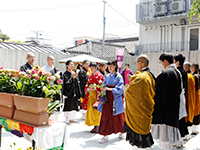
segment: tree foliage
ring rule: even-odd
[[[190,24],[192,19],[196,14],[198,16],[199,22],[200,20],[200,0],[194,0],[194,2],[193,2],[191,10],[188,12],[188,17],[190,17],[189,22]]]
[[[0,39],[3,41],[11,39],[10,38],[8,35],[0,33]]]

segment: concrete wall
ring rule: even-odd
[[[10,50],[0,49],[0,67],[8,68],[13,69],[17,69],[17,71],[20,67],[22,65],[26,63],[26,56],[27,52],[23,51],[15,50]],[[147,53],[148,56],[150,61],[149,66],[150,69],[155,76],[156,76],[162,71],[162,67],[160,63],[159,62],[159,55],[160,57],[161,53]],[[190,63],[196,62],[200,64],[200,51],[184,51],[182,52],[172,52],[173,55],[179,54],[179,53],[183,54],[186,58],[186,61],[192,62]],[[137,70],[135,64],[135,63],[137,56],[125,56],[123,59],[122,69],[124,69],[126,63],[130,64],[130,69],[134,72]],[[64,72],[66,70],[66,66],[67,65],[58,63],[58,60],[70,57],[73,57],[68,55],[62,54],[53,54],[53,55],[55,58],[55,65],[60,71]],[[34,53],[36,57],[35,62],[35,64],[37,64],[42,67],[42,66],[46,65],[46,62],[47,56],[50,54],[46,53]],[[116,57],[106,57],[103,59],[110,61],[116,60]]]
[[[19,69],[21,65],[23,65],[27,62],[26,57],[26,56],[28,52],[25,51],[15,50],[0,49],[0,67],[8,68],[10,69],[14,69],[18,70]],[[65,64],[62,64],[58,63],[58,60],[63,59],[69,57],[69,55],[61,54],[52,54],[44,53],[32,52],[34,53],[36,57],[35,62],[34,64],[38,64],[41,68],[42,67],[47,64],[47,56],[49,55],[53,55],[55,58],[55,66],[61,71],[65,71],[66,69],[66,68]]]
[[[147,53],[148,56],[150,61],[149,63],[149,67],[152,73],[156,76],[158,76],[161,72],[163,70],[162,66],[159,62],[159,56],[163,53]],[[186,57],[186,60],[184,60],[192,63],[196,62],[196,63],[200,64],[200,51],[184,51],[182,52],[172,52],[172,55],[176,55],[181,53],[182,55]],[[123,62],[122,69],[126,68],[125,67],[125,64],[128,63],[130,64],[130,68],[133,72],[137,71],[135,63],[137,56],[128,56],[130,57],[125,57],[123,58]],[[115,58],[105,58],[110,61],[115,60]]]
[[[146,54],[148,55],[150,61],[149,66],[150,69],[155,76],[159,75],[163,69],[160,63],[159,62],[159,56],[163,53],[150,53]],[[191,62],[192,63],[196,62],[196,63],[200,64],[200,51],[184,51],[182,52],[172,52],[173,55],[179,54],[181,53],[184,57],[185,55],[186,59],[185,61]]]

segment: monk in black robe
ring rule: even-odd
[[[80,86],[82,94],[82,97],[80,99],[79,105],[82,110],[82,105],[81,107],[84,97],[85,99],[85,88],[89,75],[87,72],[88,72],[90,63],[88,60],[84,60],[83,62],[82,69],[79,71],[78,76],[80,80]],[[82,117],[81,117],[84,121],[85,119],[86,112],[83,110],[82,111]]]
[[[187,88],[187,82],[188,78],[187,77],[187,73],[183,68],[183,64],[185,60],[185,57],[181,54],[174,56],[175,62],[177,68],[180,72],[182,76],[183,86],[184,91],[184,95],[186,96]],[[187,135],[189,134],[187,127],[187,124],[184,117],[183,118],[179,120],[179,128],[181,135],[182,139],[183,138]],[[182,143],[178,146],[180,147],[184,144]]]
[[[80,98],[81,94],[80,86],[79,84],[78,73],[73,72],[74,66],[73,62],[70,60],[66,62],[67,70],[63,75],[63,94],[65,99],[63,100],[65,101],[64,110],[66,118],[65,122],[67,123],[72,122],[78,122],[75,120],[76,112],[77,110],[78,112],[78,99]]]
[[[182,90],[181,83],[181,75],[179,71],[178,71],[173,63],[173,58],[172,54],[162,53],[159,59],[164,69],[158,76],[156,79],[156,94],[154,98],[155,102],[152,124],[152,132],[153,138],[158,140],[159,147],[162,149],[167,150],[171,150],[172,148],[181,138],[180,132],[178,128],[179,126],[178,122],[179,120],[179,115],[180,95]]]
[[[33,68],[33,64],[35,60],[35,55],[31,52],[29,53],[27,53],[27,55],[26,60],[27,58],[27,63],[26,64],[21,66],[19,70],[23,71],[21,72],[26,72],[26,70],[31,70]]]

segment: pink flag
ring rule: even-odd
[[[123,61],[124,49],[116,49],[116,53],[118,64],[118,70],[120,73],[120,69],[121,71]]]

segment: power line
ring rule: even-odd
[[[68,8],[75,7],[79,7],[89,5],[100,3],[100,1],[96,2],[90,3],[75,5],[67,6],[57,7],[43,8],[29,9],[20,9],[16,10],[18,9],[14,10],[0,10],[0,12],[10,12],[25,11],[39,11],[44,10],[59,9]]]
[[[58,29],[44,30],[47,31],[59,31],[57,32],[62,31],[71,30],[69,31],[76,30],[89,30],[98,28],[102,28],[102,25],[98,24],[99,25],[88,26],[80,27],[72,28],[62,29]],[[113,27],[122,25],[126,26],[124,25],[129,25],[130,23],[131,22],[123,21],[119,21],[115,22],[109,23],[108,22],[107,27]]]
[[[72,28],[57,30],[44,30],[44,32],[53,33],[60,33],[60,32],[64,34],[67,32],[69,33],[70,32],[89,32],[98,31],[102,30],[102,26],[101,25],[97,25],[97,26],[84,27],[82,28],[80,27],[76,28]],[[125,22],[120,22],[122,23],[114,24],[110,24],[105,27],[108,29],[115,29],[121,27],[126,27],[132,25],[132,24]]]
[[[137,26],[139,25],[129,19],[127,18],[114,8],[110,5],[107,3],[106,4],[116,12],[121,16],[133,24]]]
[[[15,38],[21,36],[26,35],[32,32],[28,32],[26,33],[25,33],[18,35],[13,36],[12,38]]]

